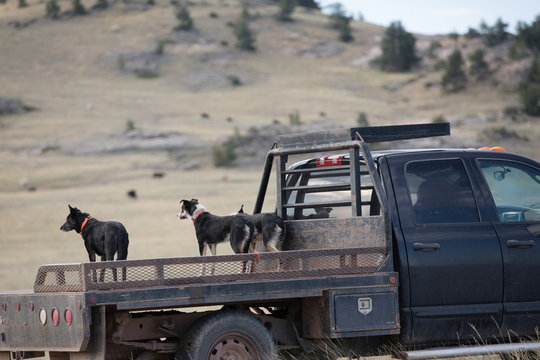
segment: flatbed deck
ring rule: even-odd
[[[94,306],[115,304],[118,309],[128,309],[176,307],[244,301],[258,301],[291,298],[291,291],[298,297],[320,296],[322,291],[330,286],[329,278],[334,285],[337,280],[342,287],[361,286],[358,275],[375,274],[386,261],[386,249],[379,247],[290,251],[276,253],[246,254],[135,260],[71,264],[46,265],[39,268],[34,288],[35,293],[84,293],[87,305]],[[376,278],[386,279],[386,272],[366,277],[371,282]]]

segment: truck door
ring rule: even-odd
[[[500,240],[504,265],[504,308],[502,330],[504,334],[534,335],[540,323],[540,267],[540,170],[533,165],[521,162],[495,159],[479,159],[477,162],[489,191],[488,197],[492,204],[492,210],[493,223]]]
[[[412,325],[412,340],[418,343],[446,341],[460,341],[472,337],[485,337],[497,335],[502,316],[503,274],[501,252],[497,236],[490,222],[484,220],[480,214],[483,203],[478,201],[477,194],[479,190],[478,183],[471,181],[463,161],[459,158],[441,158],[440,152],[389,156],[388,158],[409,268],[410,306],[402,310]]]

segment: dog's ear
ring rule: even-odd
[[[70,212],[71,213],[75,212],[76,208],[77,207],[71,207],[71,205],[68,205]]]
[[[197,204],[199,203],[198,200],[199,199],[192,198],[191,201],[192,203]]]
[[[243,208],[244,205],[242,203],[240,210],[239,209],[238,213],[244,213]]]

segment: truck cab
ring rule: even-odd
[[[540,284],[540,248],[538,227],[540,223],[540,168],[537,162],[522,156],[499,151],[481,150],[433,150],[396,153],[379,157],[379,167],[391,201],[394,241],[398,271],[401,279],[400,300],[402,320],[409,332],[401,334],[409,342],[429,343],[467,338],[486,339],[520,336],[533,336],[540,323],[540,290],[534,284]]]
[[[393,259],[393,268],[399,275],[401,343],[413,345],[483,341],[520,336],[533,336],[540,323],[540,289],[533,284],[540,284],[540,248],[537,243],[540,235],[540,167],[535,160],[496,149],[468,149],[398,150],[375,151],[371,155],[384,191],[391,220],[392,246],[388,249]],[[291,223],[305,220],[347,218],[351,216],[350,173],[351,155],[342,153],[316,157],[293,164],[286,171],[282,210],[282,217]],[[377,217],[382,215],[381,202],[361,153],[359,168],[361,189],[357,216]],[[295,242],[293,248],[314,245]],[[330,237],[323,231],[323,243]],[[357,234],[357,238],[364,240],[363,234]]]

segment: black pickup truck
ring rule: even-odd
[[[400,355],[411,359],[468,353],[510,352],[519,349],[538,350],[540,342],[519,340],[536,338],[540,322],[540,179],[540,164],[526,157],[497,150],[447,149],[370,151],[368,143],[445,135],[449,134],[449,124],[422,124],[398,126],[360,128],[280,137],[267,156],[254,213],[262,209],[274,163],[277,186],[276,212],[283,218],[286,228],[285,252],[139,260],[93,263],[46,265],[39,269],[33,290],[21,292],[0,292],[0,359],[38,357],[48,350],[50,359],[261,359],[285,349],[310,350],[313,340],[341,339],[365,349],[387,342],[399,343]],[[126,268],[126,280],[114,280],[111,270]],[[213,274],[200,275],[201,264],[214,264]],[[102,281],[90,275],[99,270],[106,275]],[[479,347],[462,347],[471,343],[484,344]],[[442,351],[429,349],[444,344]]]

